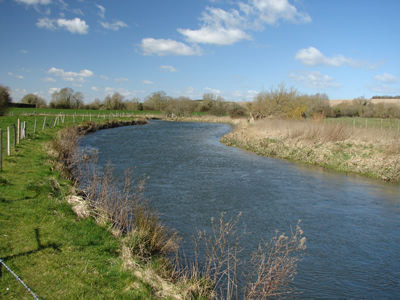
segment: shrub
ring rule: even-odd
[[[0,116],[4,116],[7,111],[12,101],[12,99],[9,92],[9,88],[4,86],[0,85]]]

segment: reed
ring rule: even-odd
[[[321,122],[270,119],[263,119],[238,128],[233,132],[223,137],[221,141],[229,146],[235,146],[258,153],[258,154],[311,164],[352,173],[356,173],[389,181],[400,182],[400,146],[399,131],[394,129],[366,128],[360,128],[344,124]]]

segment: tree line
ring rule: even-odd
[[[228,115],[232,117],[240,117],[249,116],[255,119],[271,117],[286,119],[300,119],[318,117],[343,117],[400,118],[400,106],[392,103],[382,103],[374,104],[371,100],[360,97],[350,101],[345,101],[333,107],[330,105],[328,95],[324,93],[308,94],[301,93],[292,87],[287,88],[283,82],[280,85],[259,93],[254,97],[253,101],[241,103],[226,101],[223,97],[210,93],[205,93],[200,100],[194,100],[183,96],[175,98],[167,95],[164,91],[158,91],[151,94],[142,101],[137,98],[127,100],[124,96],[117,92],[106,96],[103,100],[97,99],[88,104],[84,104],[84,95],[80,92],[76,92],[71,88],[67,87],[52,93],[51,100],[48,105],[45,99],[32,93],[24,96],[19,102],[36,106],[36,108],[81,109],[101,110],[160,111],[169,116],[189,116],[195,113],[205,113],[210,115],[221,116]],[[6,110],[12,101],[9,88],[0,85],[0,115],[4,115]],[[378,100],[378,95],[373,97]]]

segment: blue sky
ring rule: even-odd
[[[351,99],[362,96],[368,98],[377,95],[400,95],[400,1],[396,0],[200,0],[96,0],[0,0],[0,84],[11,88],[13,100],[17,103],[26,93],[35,93],[50,101],[52,92],[65,87],[69,87],[84,94],[84,102],[89,103],[98,98],[102,101],[108,94],[119,92],[127,99],[138,98],[142,100],[153,92],[162,91],[173,97],[185,96],[194,99],[200,99],[204,93],[213,93],[231,101],[251,101],[257,93],[277,86],[281,83],[307,94],[326,93],[330,99]]]

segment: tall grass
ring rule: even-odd
[[[376,128],[364,128],[338,123],[302,120],[303,121],[272,119],[263,119],[238,128],[233,132],[223,137],[221,141],[228,145],[237,146],[267,156],[271,156],[325,167],[347,172],[360,174],[389,181],[400,182],[400,133],[398,129]]]

